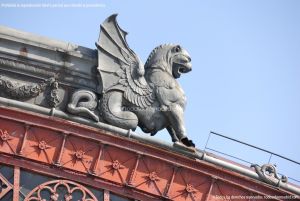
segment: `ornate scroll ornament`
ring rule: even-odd
[[[272,185],[278,186],[280,183],[281,182],[286,183],[288,179],[287,178],[286,176],[282,175],[281,178],[278,176],[276,168],[276,165],[270,164],[265,164],[260,167],[259,165],[255,164],[251,165],[251,167],[255,167],[254,168],[256,172],[263,181]]]
[[[40,185],[35,188],[26,196],[25,201],[31,201],[35,200],[40,201],[50,200],[55,201],[63,200],[68,201],[74,200],[89,201],[98,201],[94,194],[89,190],[83,186],[74,182],[66,180],[56,180],[52,181],[46,182]]]
[[[20,81],[14,81],[10,80],[10,78],[3,76],[0,75],[0,89],[9,97],[15,99],[27,99],[37,97],[40,93],[44,92],[47,86],[51,86],[52,87],[51,94],[50,102],[56,102],[55,103],[60,99],[58,98],[57,97],[57,93],[54,92],[58,89],[58,84],[53,77],[47,80],[40,83],[28,83],[30,84]],[[51,107],[53,104],[51,103]]]
[[[43,82],[38,84],[29,84],[16,81],[10,81],[8,77],[2,76],[0,74],[0,89],[6,93],[9,97],[16,99],[21,99],[32,98],[38,96],[40,93],[44,91],[47,85],[47,82]]]
[[[158,46],[151,52],[145,65],[144,65],[134,51],[130,49],[125,38],[127,33],[120,28],[116,20],[116,15],[112,15],[102,23],[99,39],[96,44],[98,51],[98,69],[101,79],[99,82],[102,86],[103,92],[100,107],[100,111],[105,121],[118,127],[135,130],[138,125],[145,132],[154,135],[161,129],[167,128],[171,137],[173,142],[182,143],[186,146],[195,147],[194,143],[188,139],[184,121],[184,111],[186,100],[184,93],[176,79],[187,72],[191,71],[191,59],[187,51],[179,45],[167,44]]]

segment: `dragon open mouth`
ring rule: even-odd
[[[179,55],[181,56],[177,57],[175,61],[173,61],[173,70],[172,75],[173,73],[174,78],[178,78],[182,75],[181,74],[190,72],[192,69],[191,61],[190,57],[183,55]]]

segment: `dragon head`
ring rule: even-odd
[[[172,76],[173,74],[174,78],[178,78],[180,77],[182,73],[186,73],[192,70],[191,59],[188,53],[185,49],[181,48],[181,46],[177,45],[173,47],[172,48],[170,52],[169,50],[170,58],[170,62],[172,66]]]
[[[184,49],[179,45],[175,45],[167,44],[156,47],[152,52],[151,52],[145,65],[146,72],[152,69],[160,69],[165,71],[172,75],[173,75],[174,78],[179,78],[183,73],[187,73],[192,70],[191,60],[190,56],[186,50]]]

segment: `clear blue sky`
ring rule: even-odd
[[[159,44],[168,43],[179,43],[188,50],[192,57],[193,71],[181,77],[179,81],[184,89],[188,98],[188,103],[186,111],[186,123],[190,138],[194,140],[198,148],[203,148],[210,131],[215,131],[300,161],[300,26],[300,1],[294,0],[262,0],[226,1],[222,0],[192,1],[163,1],[159,0],[137,1],[74,0],[62,1],[32,0],[23,1],[11,0],[0,0],[1,3],[98,3],[106,5],[100,8],[0,8],[0,24],[52,38],[70,42],[95,49],[94,43],[98,37],[100,24],[105,18],[114,13],[119,13],[118,19],[121,27],[129,32],[127,39],[131,48],[145,61],[151,50]],[[218,149],[260,164],[268,162],[268,155],[262,155],[242,149],[238,145],[212,138],[209,145]],[[277,163],[279,171],[300,180],[300,168],[277,161],[275,157],[272,162]],[[166,132],[161,132],[157,137],[170,141]]]

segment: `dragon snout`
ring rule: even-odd
[[[180,63],[185,64],[186,63],[190,63],[191,61],[191,57],[187,55],[182,55],[178,57],[179,59],[178,58],[179,62]]]
[[[191,62],[191,57],[189,56],[187,56],[185,57],[188,63]]]
[[[181,68],[180,66],[179,70],[181,73],[186,73],[191,71],[192,70],[191,57],[187,55],[183,55],[185,56],[181,57],[181,62],[180,62],[181,64]]]

